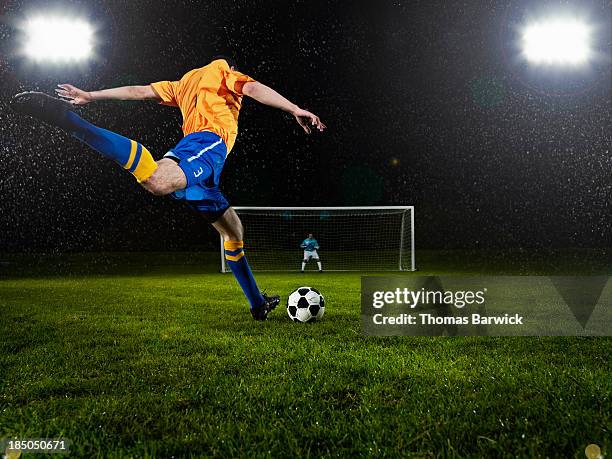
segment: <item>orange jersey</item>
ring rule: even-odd
[[[187,72],[179,81],[162,81],[150,84],[162,100],[161,104],[180,107],[183,118],[182,130],[185,136],[194,132],[211,131],[220,136],[226,143],[228,155],[234,145],[238,130],[238,119],[243,94],[242,90],[245,83],[256,81],[248,76],[230,69],[228,63],[223,59],[218,59],[203,67]]]

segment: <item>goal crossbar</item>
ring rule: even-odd
[[[387,210],[413,210],[415,206],[356,206],[334,207],[268,207],[246,206],[231,206],[235,210],[262,210],[264,211],[269,210],[273,211],[294,210],[302,211],[317,210]]]

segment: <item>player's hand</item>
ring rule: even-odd
[[[69,84],[58,84],[58,88],[55,89],[56,93],[61,97],[68,100],[71,104],[76,105],[83,105],[93,101],[93,99],[89,92],[84,91]]]
[[[298,123],[304,130],[307,134],[311,133],[313,128],[317,129],[322,133],[326,127],[320,120],[316,115],[304,109],[298,108],[293,113]]]

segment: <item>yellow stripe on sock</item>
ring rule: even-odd
[[[137,148],[137,144],[134,140],[130,140],[131,144],[130,156],[127,162],[123,167],[125,168],[123,169],[130,169],[132,165],[135,158]]]
[[[225,257],[227,260],[236,262],[244,256],[244,252],[240,252],[240,253],[234,256],[226,254]]]
[[[234,251],[238,249],[243,248],[244,244],[243,241],[224,241],[224,248],[227,250]]]
[[[132,174],[134,175],[139,183],[145,181],[151,177],[157,168],[158,166],[149,151],[142,145],[142,149],[140,159],[136,168]]]

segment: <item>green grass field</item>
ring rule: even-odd
[[[585,446],[594,442],[610,455],[612,373],[610,361],[612,338],[459,338],[363,337],[359,317],[360,273],[261,274],[256,277],[263,288],[286,295],[300,285],[314,285],[326,295],[326,317],[318,324],[292,324],[282,307],[265,324],[252,321],[240,290],[231,275],[215,273],[217,255],[146,254],[84,254],[76,256],[30,257],[6,255],[0,283],[0,438],[65,437],[72,441],[71,456],[92,457],[333,457],[584,457]],[[609,272],[609,254],[565,254],[561,261],[526,260],[517,254],[496,260],[489,256],[471,257],[464,253],[424,253],[420,259],[421,273],[476,273],[533,274]]]

